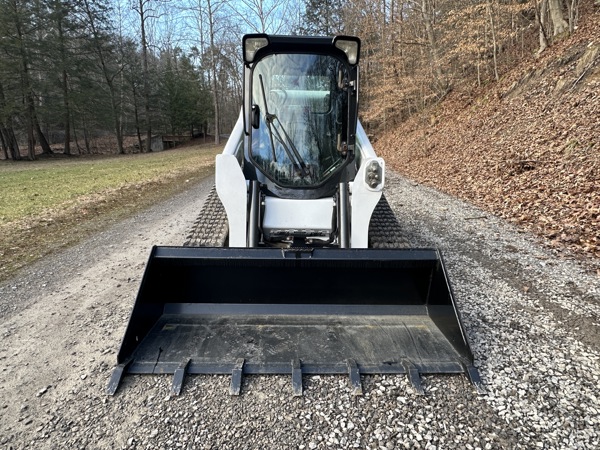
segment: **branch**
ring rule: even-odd
[[[401,44],[410,45],[414,45],[426,47],[429,44],[417,41],[406,41],[398,40],[394,43]]]
[[[597,58],[596,58],[587,66],[579,77],[573,83],[570,89],[571,92],[575,87],[584,77],[587,73],[595,64]]]

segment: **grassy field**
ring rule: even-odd
[[[132,214],[150,205],[185,189],[213,172],[215,154],[222,152],[222,147],[211,145],[193,146],[157,153],[115,156],[62,158],[53,158],[31,162],[0,161],[0,280],[6,279],[19,268],[60,248],[74,243],[114,221]]]

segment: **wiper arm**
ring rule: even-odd
[[[265,122],[266,120],[270,140],[272,156],[273,161],[275,162],[277,161],[275,152],[275,148],[272,129],[271,128],[271,124],[275,116],[269,113],[267,101],[264,87],[262,74],[259,74],[259,78],[263,99],[265,110]]]
[[[286,131],[283,125],[279,119],[275,116],[274,116],[280,126],[281,130],[290,146],[293,153],[302,171],[302,176],[307,176],[308,172],[307,166],[296,147],[292,140]],[[276,133],[277,131],[276,127],[275,129]]]
[[[276,161],[273,130],[274,130],[278,141],[282,146],[291,162],[296,166],[300,167],[302,178],[309,174],[307,166],[281,122],[276,115],[269,112],[267,103],[262,74],[259,74],[259,78],[265,109],[265,119],[269,133],[273,161]],[[274,125],[276,120],[277,121],[286,139],[284,140],[278,130]],[[271,128],[271,124],[273,124],[273,128]],[[285,141],[289,144],[288,146]]]

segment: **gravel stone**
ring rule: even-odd
[[[325,449],[336,448],[384,449],[401,448],[442,449],[452,448],[481,449],[595,449],[600,447],[599,378],[600,374],[600,280],[594,268],[556,254],[542,246],[536,238],[491,215],[458,200],[389,173],[386,198],[404,238],[411,246],[438,247],[443,254],[461,315],[486,391],[480,396],[464,376],[422,376],[425,396],[415,395],[408,379],[400,375],[362,376],[364,396],[353,396],[346,376],[304,376],[302,397],[292,397],[291,380],[284,376],[245,376],[240,397],[229,396],[229,377],[209,375],[187,377],[180,397],[169,397],[171,376],[127,375],[117,395],[109,398],[104,393],[152,244],[179,245],[186,241],[212,185],[211,179],[97,235],[83,243],[31,266],[0,286],[0,328],[3,344],[0,349],[0,399],[0,445],[12,449],[96,448],[101,449]],[[53,386],[39,397],[40,386]]]

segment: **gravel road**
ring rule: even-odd
[[[171,376],[128,376],[114,398],[104,394],[151,245],[181,245],[213,183],[209,178],[184,193],[94,236],[81,244],[30,267],[0,286],[0,448],[5,449],[179,449],[311,449],[320,448],[529,449],[595,449],[600,447],[600,278],[592,267],[555,256],[533,238],[501,220],[453,198],[390,174],[386,195],[412,245],[441,248],[486,392],[478,396],[464,376],[423,376],[426,396],[416,396],[405,376],[363,376],[364,396],[352,397],[346,376],[305,376],[303,397],[292,397],[290,380],[282,376],[246,376],[240,397],[230,397],[228,376],[188,376],[181,397],[169,398]]]

